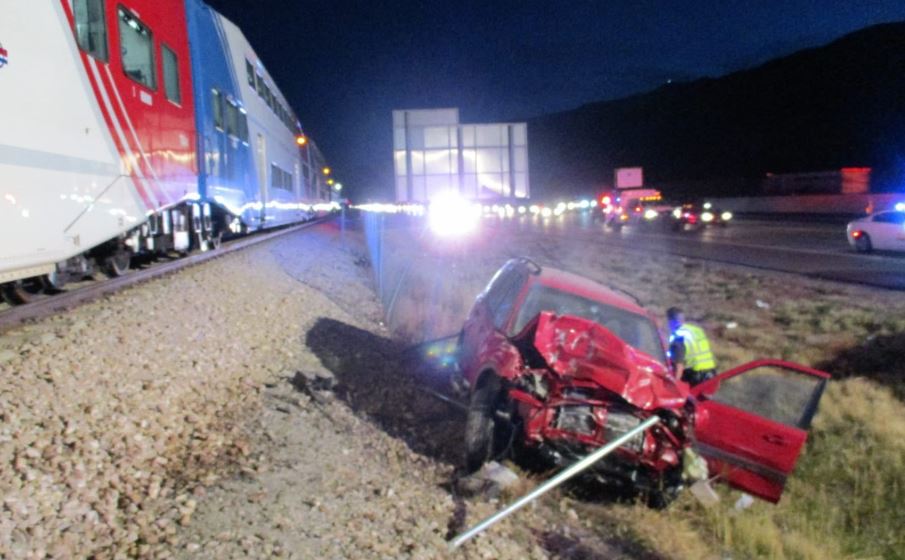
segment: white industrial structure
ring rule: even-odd
[[[528,164],[527,123],[460,124],[458,108],[419,110],[393,110],[394,154],[396,201],[401,202],[427,202],[452,193],[474,200],[529,198],[530,194]]]

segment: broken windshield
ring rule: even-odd
[[[558,315],[571,315],[590,320],[606,328],[632,347],[649,355],[664,365],[666,361],[661,341],[655,326],[649,318],[615,307],[545,286],[537,285],[531,289],[517,316],[511,334],[520,333],[530,321],[542,311],[554,312]]]

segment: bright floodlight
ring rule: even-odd
[[[428,219],[431,230],[438,235],[445,236],[465,235],[476,229],[481,215],[481,207],[466,200],[453,193],[449,193],[438,197],[431,202],[428,212]]]

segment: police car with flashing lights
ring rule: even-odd
[[[894,209],[875,213],[851,222],[847,226],[847,238],[850,245],[859,252],[869,252],[873,250],[896,251],[905,251],[905,203],[898,203]]]

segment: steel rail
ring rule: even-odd
[[[464,532],[449,541],[449,549],[455,549],[496,523],[585,470],[609,454],[634,437],[660,422],[659,416],[653,415],[637,426],[575,463],[502,510],[488,517]]]
[[[322,218],[307,223],[291,226],[271,232],[253,235],[230,242],[217,249],[194,254],[168,262],[154,264],[147,269],[130,271],[122,276],[97,281],[83,287],[42,298],[27,304],[13,306],[6,310],[0,312],[0,333],[26,322],[46,318],[127,288],[227,255],[324,222],[331,218]]]

